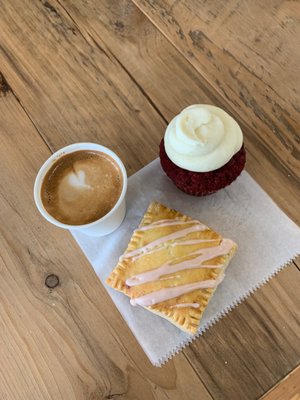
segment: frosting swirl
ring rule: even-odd
[[[223,110],[215,106],[209,105],[196,104],[186,108],[171,121],[168,126],[165,133],[164,141],[166,153],[173,163],[182,168],[196,172],[207,172],[215,170],[223,166],[241,149],[243,142],[243,135],[241,129],[236,121],[228,114]]]

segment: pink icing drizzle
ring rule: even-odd
[[[213,288],[217,286],[223,279],[225,275],[219,275],[216,280],[209,280],[198,282],[188,284],[175,287],[167,288],[162,289],[131,300],[130,301],[131,305],[135,306],[136,305],[146,306],[150,306],[170,299],[198,289],[202,289]]]
[[[221,240],[219,239],[198,239],[194,240],[176,241],[172,243],[171,242],[169,246],[174,247],[180,245],[194,245],[205,242],[215,242]],[[157,247],[144,253],[141,253],[134,257],[132,257],[132,260],[133,262],[140,258],[140,257],[154,253],[162,249],[159,247]]]
[[[219,268],[223,265],[200,265],[204,262],[215,257],[227,254],[232,247],[234,243],[229,239],[223,239],[218,246],[200,249],[188,255],[200,255],[191,260],[188,260],[174,264],[166,263],[159,267],[155,269],[136,275],[131,277],[126,280],[126,285],[131,286],[135,286],[140,284],[149,282],[154,281],[158,279],[163,275],[177,272],[181,270],[187,269],[200,268]]]
[[[184,245],[195,245],[200,243],[213,242],[220,241],[220,238],[216,238],[214,239],[200,239],[188,240],[177,242],[175,242],[171,243],[171,246]]]
[[[198,303],[179,303],[181,304],[177,304],[170,307],[171,308],[179,308],[186,307],[199,308],[200,304]]]
[[[167,219],[163,219],[165,220],[160,220],[156,221],[151,224],[142,226],[135,230],[138,231],[145,231],[150,229],[163,227],[175,225],[184,225],[192,223],[195,224],[195,223],[199,225],[199,221],[195,220],[183,221],[179,219],[171,219],[173,220]]]
[[[177,239],[195,231],[202,231],[208,228],[204,225],[200,224],[198,224],[185,229],[180,230],[155,240],[144,246],[134,250],[126,253],[120,258],[121,260],[127,258],[136,256],[141,254],[145,254],[148,250],[153,248],[161,244],[171,240]]]

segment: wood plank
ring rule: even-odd
[[[177,53],[163,37],[131,6],[124,5],[120,20],[116,20],[111,16],[111,25],[115,25],[115,29],[104,31],[107,39],[110,33],[119,44],[123,40],[123,44],[111,51],[111,43],[107,46],[94,35],[88,35],[88,30],[75,25],[73,12],[68,16],[60,6],[52,7],[48,16],[49,4],[45,7],[32,1],[30,11],[24,11],[26,18],[21,18],[11,5],[7,6],[5,17],[0,15],[5,34],[5,44],[0,51],[2,55],[3,67],[21,102],[53,150],[70,141],[91,139],[103,142],[118,151],[124,144],[119,142],[121,129],[115,134],[115,118],[119,117],[118,126],[129,127],[133,123],[136,128],[134,139],[138,141],[133,151],[129,146],[122,149],[129,172],[133,172],[157,154],[153,142],[147,144],[144,137],[145,133],[155,141],[157,145],[165,127],[165,115],[171,116],[183,106],[202,98],[218,104],[223,100],[215,97],[213,91]],[[289,210],[290,216],[297,217],[296,207],[292,207],[290,203],[297,205],[296,200],[286,201],[287,192],[295,196],[295,187],[287,179],[271,157],[259,157],[267,152],[255,136],[251,141],[251,131],[248,127],[247,141],[252,144],[253,154],[248,150],[249,156],[248,168],[260,182],[266,186],[277,201],[280,195],[282,200],[279,204]],[[127,114],[127,108],[119,98],[119,81],[121,77],[125,99],[127,91],[134,94],[131,98],[133,103],[140,101],[141,112]],[[97,130],[106,111],[111,113],[108,99],[113,98],[118,105],[118,114],[112,115],[104,133]],[[97,25],[94,21],[104,14],[107,20],[111,15],[102,12],[108,8],[103,7],[95,14],[93,9],[86,17],[84,10],[90,10],[88,4],[79,11],[83,13],[82,19],[92,20],[96,31],[102,29],[103,25]],[[48,59],[30,57],[32,43],[40,44],[39,35],[50,36],[43,43],[43,51],[51,61],[51,69]],[[96,79],[99,67],[106,68],[102,74],[105,86],[105,79],[109,76],[112,93],[108,90],[104,98],[99,95],[93,84],[97,80],[97,90],[101,90],[103,82]],[[92,69],[90,63],[86,66],[74,61],[86,54],[89,63],[90,52],[97,61]],[[101,65],[99,45],[109,55],[110,63]],[[295,360],[291,357],[277,374],[281,378],[289,362],[290,369],[294,367]],[[273,321],[268,321],[266,329],[282,332],[280,325],[273,327]],[[21,41],[15,31],[27,33],[31,39]],[[275,356],[268,339],[263,336],[264,346]],[[25,80],[34,75],[36,88],[32,88]],[[220,376],[208,378],[206,383],[210,384],[212,379],[218,379],[218,385],[221,385],[222,369]],[[77,87],[80,87],[78,106],[73,96],[76,92]],[[222,327],[218,328],[219,334],[225,335],[231,328],[227,326],[225,331]],[[239,372],[239,363],[232,371],[232,380]],[[262,369],[253,369],[249,374],[267,373]],[[96,94],[93,98],[94,104],[90,104],[89,90]],[[63,118],[60,114],[59,103],[67,105],[63,110]],[[166,52],[165,56],[157,56],[156,48]],[[224,357],[222,346],[218,345],[220,360]],[[291,314],[284,312],[280,317],[281,322]],[[250,394],[263,389],[257,384]],[[241,335],[248,333],[242,325],[239,331]],[[133,130],[127,129],[125,134],[127,139]],[[266,169],[266,175],[262,178],[261,169]],[[143,144],[145,152],[137,151]],[[40,12],[42,25],[37,21]],[[208,357],[213,357],[215,352],[211,351]],[[115,2],[109,10],[115,10]],[[280,184],[273,181],[275,175]],[[271,298],[266,300],[268,304],[273,302]],[[60,95],[60,103],[57,100],[56,95]],[[163,100],[159,102],[160,92]],[[283,300],[284,311],[287,306]],[[51,71],[51,80],[47,74]],[[135,65],[138,58],[139,66]],[[76,34],[71,34],[73,28]],[[91,106],[91,111],[85,109]],[[284,341],[282,346],[288,346]],[[246,385],[251,386],[247,380]]]
[[[94,272],[69,233],[45,222],[35,207],[32,195],[33,183],[38,169],[50,152],[3,79],[0,78],[0,167],[1,171],[0,190],[0,241],[1,245],[0,268],[0,361],[0,398],[4,400],[76,399],[89,400],[118,398],[131,400],[139,398],[139,394],[143,393],[143,399],[194,399],[194,392],[206,400],[213,400],[182,353],[162,368],[156,368],[151,365],[115,307]],[[46,288],[45,281],[50,274],[55,274],[59,279],[59,285],[52,289]]]
[[[206,1],[188,0],[179,1],[167,0],[132,0],[144,12],[169,40],[228,103],[243,122],[252,129],[252,133],[272,154],[273,160],[285,158],[284,164],[285,175],[299,187],[300,169],[299,165],[300,143],[299,132],[300,108],[299,104],[300,82],[299,75],[300,53],[300,23],[300,4],[296,2],[267,1],[263,4],[258,0],[247,2],[239,0],[231,0],[225,3],[221,1]]]
[[[260,399],[262,400],[300,400],[300,366],[299,366],[282,380],[273,388]]]

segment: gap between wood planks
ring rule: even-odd
[[[285,377],[281,380],[272,388],[264,395],[259,400],[300,400],[300,365],[299,365]]]
[[[127,68],[125,66],[116,56],[112,51],[111,49],[104,50],[97,40],[96,40],[88,29],[86,29],[86,33],[87,33],[89,37],[98,48],[108,56],[111,55],[115,61],[116,61],[142,93],[151,105],[167,125],[168,121],[152,99],[151,98],[137,81]],[[86,39],[86,38],[81,31],[82,28],[80,28],[76,21],[71,14],[67,9],[61,2],[60,0],[55,0],[61,7],[66,13],[72,21],[82,36],[86,41],[89,45],[89,43]],[[109,55],[108,54],[109,51]]]
[[[6,96],[10,91],[30,121],[41,138],[50,151],[50,152],[54,153],[53,152],[49,144],[46,139],[39,130],[28,112],[20,100],[11,86],[7,81],[2,72],[0,70],[0,97],[2,93],[2,95]]]

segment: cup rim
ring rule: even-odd
[[[94,142],[77,142],[61,148],[55,152],[43,163],[38,172],[35,179],[33,191],[35,203],[39,211],[44,218],[56,226],[67,229],[82,229],[89,228],[105,220],[114,213],[114,212],[121,204],[125,196],[127,189],[127,175],[125,167],[122,161],[116,153],[107,147]],[[123,185],[121,193],[114,207],[106,214],[102,217],[90,223],[78,225],[72,225],[63,223],[54,218],[45,208],[42,202],[40,193],[43,179],[51,166],[61,157],[67,154],[81,150],[97,150],[112,157],[113,159],[118,165],[121,171],[123,179]]]

